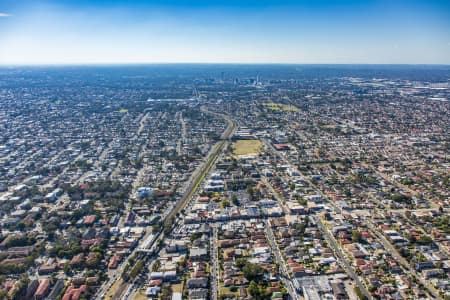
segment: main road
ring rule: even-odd
[[[204,163],[195,171],[186,188],[183,195],[175,204],[164,220],[164,228],[170,228],[168,232],[161,231],[155,235],[154,241],[150,247],[152,250],[159,241],[163,240],[165,236],[171,232],[174,227],[174,220],[177,214],[181,212],[185,206],[195,194],[208,173],[213,167],[220,154],[225,147],[228,141],[232,136],[236,130],[237,124],[232,118],[227,115],[209,111],[204,107],[202,106],[200,111],[220,117],[226,120],[228,124],[227,127],[221,136],[221,140],[217,142],[209,153]],[[106,285],[106,289],[102,289],[101,295],[110,288],[115,280]],[[139,245],[132,253],[143,252]],[[126,261],[126,259],[120,268],[122,272]],[[121,291],[130,291],[130,286]],[[140,244],[145,240],[141,239]]]
[[[268,221],[264,219],[265,230],[266,236],[270,246],[273,252],[275,260],[279,266],[280,278],[289,293],[290,299],[300,299],[300,295],[293,285],[293,281],[287,268],[287,264],[280,250],[276,240],[275,236],[271,227]]]
[[[366,224],[370,230],[377,236],[379,240],[382,244],[390,253],[396,260],[396,261],[400,263],[407,272],[415,277],[428,291],[433,298],[434,299],[441,299],[439,293],[430,282],[426,281],[408,262],[398,251],[386,238],[382,233],[381,234],[369,220]]]
[[[316,218],[318,227],[323,233],[325,238],[333,249],[336,254],[343,265],[347,274],[351,277],[364,295],[369,299],[373,299],[367,289],[361,281],[348,262],[345,256],[341,250],[333,236],[324,225],[320,219],[321,218]],[[303,173],[299,171],[295,164],[294,164],[287,158],[283,156],[279,153],[273,147],[267,140],[263,140],[267,147],[269,149],[283,161],[293,167],[311,187],[315,189],[318,193],[322,195],[333,208],[338,211],[341,212],[340,208],[336,206],[333,202],[329,200],[327,196],[310,180]],[[270,183],[267,182],[269,188],[271,187]],[[277,194],[272,187],[272,191]]]
[[[217,241],[218,243],[218,231],[217,226],[220,226],[218,225],[212,225],[211,227],[212,233],[210,238],[211,264],[211,296],[212,300],[217,300],[218,298],[219,288],[220,272],[218,264],[219,260],[218,249]]]
[[[235,131],[237,126],[237,123],[227,115],[209,111],[203,105],[200,111],[210,114],[223,118],[227,121],[228,125],[224,132],[222,133],[220,141],[216,143],[212,149],[209,153],[205,161],[194,174],[187,186],[183,195],[176,203],[173,209],[168,215],[164,221],[165,227],[169,226],[172,227],[172,223],[175,217],[185,206],[196,192],[206,176],[211,169],[214,165],[219,155],[224,148],[228,141],[227,140],[231,138]]]
[[[328,228],[324,225],[320,218],[315,218],[318,226],[320,230],[324,233],[324,236],[336,254],[338,256],[346,271],[350,276],[363,294],[369,299],[374,299],[367,290],[363,283],[359,279],[359,278],[350,265],[342,251],[338,245],[333,235],[329,232]]]

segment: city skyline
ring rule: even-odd
[[[323,64],[450,64],[450,5],[444,1],[364,1],[344,1],[337,4],[330,1],[247,1],[243,4],[238,1],[216,1],[212,4],[205,1],[135,1],[131,4],[124,1],[44,1],[36,4],[29,0],[17,2],[8,0],[0,4],[0,65],[164,63],[274,63]]]

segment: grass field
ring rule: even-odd
[[[262,147],[262,145],[261,141],[257,140],[240,140],[233,143],[233,154],[238,156],[258,154]]]
[[[264,103],[265,106],[270,109],[276,111],[291,111],[296,112],[300,110],[296,107],[297,106],[291,105],[278,103],[270,102],[268,103]]]
[[[181,283],[173,285],[172,286],[172,290],[174,293],[177,292],[182,293],[183,291],[183,284]]]
[[[119,110],[119,113],[126,113],[129,111],[127,109],[123,109],[123,108]]]
[[[133,300],[147,300],[148,298],[145,293],[145,291],[141,289],[142,290],[138,290],[133,297]]]
[[[112,300],[116,294],[119,290],[123,283],[124,283],[122,279],[121,278],[114,282],[114,283],[109,290],[105,296],[105,299],[108,300]]]

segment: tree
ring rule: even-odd
[[[248,290],[249,294],[256,298],[258,294],[259,289],[258,288],[257,284],[253,281],[251,281],[249,285]]]
[[[27,275],[25,275],[19,280],[16,286],[16,291],[12,299],[16,300],[17,299],[22,299],[25,297],[27,290],[28,285],[29,283],[29,279]]]
[[[164,286],[161,292],[161,299],[165,299],[169,298],[172,294],[172,292],[173,294],[172,289],[170,285],[168,286]]]
[[[418,238],[417,243],[421,244],[422,245],[428,245],[432,243],[433,242],[432,238],[426,235],[421,235],[419,239]]]
[[[362,292],[359,287],[355,286],[354,289],[355,293],[357,294],[358,298],[362,300],[366,300],[367,298]]]
[[[221,201],[221,207],[224,208],[228,207],[230,206],[230,202],[228,200],[224,199]]]
[[[231,198],[231,200],[233,204],[233,205],[238,206],[239,204],[239,202],[237,197],[234,193]]]
[[[396,201],[394,202],[402,203],[411,204],[412,200],[413,199],[409,196],[400,193],[396,193],[390,196],[391,200]]]
[[[293,181],[290,185],[290,190],[293,191],[295,190],[296,186],[294,182]]]
[[[202,236],[202,233],[200,232],[195,232],[193,233],[192,233],[190,238],[191,242],[192,242],[198,239]]]
[[[307,204],[307,199],[306,201],[303,197],[299,196],[298,195],[297,203],[298,201],[299,205],[306,206]]]
[[[237,258],[235,261],[235,265],[240,269],[242,269],[247,263],[247,262],[246,258]]]
[[[360,242],[362,237],[360,232],[357,230],[352,230],[352,241],[355,242]]]
[[[161,265],[161,264],[159,260],[157,260],[153,263],[152,267],[152,271],[154,272],[158,271]]]
[[[262,279],[263,276],[266,272],[266,270],[259,265],[257,264],[247,262],[245,265],[242,269],[244,277],[249,281],[254,280],[258,281]]]
[[[263,300],[270,299],[270,293],[266,288],[266,286],[261,284],[257,284],[255,281],[251,281],[249,285],[248,291],[251,296],[256,300]]]
[[[153,225],[152,228],[152,233],[154,233],[154,234],[160,231],[160,230],[162,226],[162,222],[160,221],[159,221]]]
[[[134,279],[142,270],[144,266],[144,261],[140,260],[139,260],[132,269],[129,274],[130,278]]]

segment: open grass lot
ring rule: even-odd
[[[183,284],[181,283],[177,284],[172,285],[172,290],[174,293],[177,292],[182,293],[183,291]]]
[[[239,292],[232,292],[229,287],[225,287],[221,286],[219,292],[220,295],[227,296],[225,295],[229,296],[234,295],[235,299],[236,298],[239,296]]]
[[[270,102],[268,103],[264,103],[264,106],[274,111],[293,111],[295,112],[300,110],[296,107],[297,106],[291,105],[278,103]]]
[[[245,155],[249,155],[258,154],[262,147],[262,145],[261,141],[257,140],[240,140],[233,143],[233,154],[238,156]]]
[[[133,297],[133,300],[147,300],[148,298],[145,293],[145,290],[143,289],[141,289],[137,291]]]
[[[124,282],[123,281],[122,279],[118,279],[111,287],[107,293],[106,292],[105,299],[108,300],[112,300],[119,290]]]

